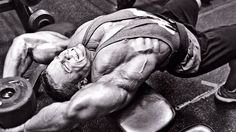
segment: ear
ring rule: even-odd
[[[79,82],[78,83],[77,85],[79,90],[85,86],[87,83],[88,85],[88,80],[85,78]]]
[[[84,85],[88,84],[88,82],[87,78],[84,78],[81,82],[82,85]]]

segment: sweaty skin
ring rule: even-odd
[[[162,66],[169,56],[171,52],[171,50],[169,46],[163,42],[152,38],[136,38],[119,41],[106,47],[99,51],[95,57],[95,52],[86,50],[87,56],[91,62],[89,72],[91,72],[91,80],[92,82],[85,86],[74,95],[69,101],[58,103],[54,103],[44,108],[37,114],[30,119],[25,123],[17,127],[11,129],[7,129],[6,132],[21,132],[25,131],[34,132],[64,131],[73,128],[79,121],[85,121],[107,115],[122,108],[128,104],[131,100],[140,85],[149,77],[152,72]],[[49,43],[44,43],[54,47],[48,58],[49,52],[45,53],[43,49],[36,52],[41,52],[40,57],[33,56],[28,52],[30,48],[25,47],[25,44],[12,46],[7,56],[6,62],[10,60],[11,57],[15,57],[15,63],[12,68],[7,68],[8,63],[5,64],[4,71],[4,76],[11,76],[20,75],[24,72],[19,72],[19,64],[23,65],[23,67],[27,67],[25,63],[20,60],[25,60],[29,55],[34,60],[38,62],[45,63],[57,56],[59,52],[63,51],[63,49],[68,48],[65,52],[73,47],[78,48],[77,46],[81,46],[81,42],[86,30],[92,21],[91,21],[81,26],[70,39],[58,37],[58,41],[55,41],[56,45]],[[95,47],[85,47],[97,49],[95,48],[102,42],[103,42],[114,34],[119,29],[119,25],[124,25],[131,20],[125,20],[125,21],[113,23],[106,23],[99,27],[89,41],[98,45]],[[42,34],[38,33],[29,34],[29,38],[35,39],[33,36],[41,37],[41,35],[45,35],[49,32],[42,32]],[[13,50],[17,48],[15,47],[22,48],[17,55],[21,55],[21,59],[17,57],[13,54]],[[55,58],[49,65],[49,67],[56,67],[56,65],[61,65]],[[19,37],[22,44],[27,42],[25,35]],[[31,50],[39,49],[40,45],[36,43]],[[13,73],[7,74],[10,69],[14,69]],[[56,74],[60,76],[61,72]],[[19,43],[16,39],[14,42]],[[60,53],[59,57],[63,55]],[[61,68],[60,66],[56,68]]]

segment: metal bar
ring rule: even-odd
[[[8,0],[0,0],[0,13],[7,11],[13,10],[14,9],[12,5],[12,4],[13,3]]]
[[[9,3],[11,1],[7,0],[0,0],[0,4]]]
[[[29,18],[32,13],[32,9],[31,11],[30,7],[26,6],[23,4],[18,0],[12,0],[13,4],[14,7],[19,17],[24,28],[26,32],[32,32],[32,29],[30,29],[28,21],[29,21]]]

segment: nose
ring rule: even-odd
[[[58,56],[54,58],[59,61],[59,62],[63,64],[64,62],[65,64],[65,60],[62,56]]]
[[[79,56],[79,55],[77,51],[73,48],[72,47],[70,54],[72,56],[80,57]]]

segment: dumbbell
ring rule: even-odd
[[[30,6],[33,6],[39,3],[42,0],[3,0],[5,1],[0,1],[0,12],[3,12],[11,10],[15,10],[18,15],[23,26],[26,32],[34,32],[41,28],[42,27],[47,25],[52,24],[55,22],[53,17],[50,13],[45,10],[39,10],[33,11]]]
[[[36,0],[33,2],[31,2],[35,0],[14,0],[13,0],[14,6],[15,4],[15,9],[27,33],[28,32],[34,32],[43,27],[47,25],[55,23],[55,21],[52,15],[47,11],[42,9],[34,11],[31,7],[27,6],[30,5],[36,4],[40,2],[40,0]]]
[[[22,78],[18,77],[11,77],[9,78],[5,78],[0,80],[0,124],[3,128],[7,128],[14,127],[24,122],[33,115],[36,109],[36,101],[31,84],[26,80]]]
[[[34,32],[43,27],[50,24],[53,24],[55,21],[52,15],[47,11],[42,9],[34,11],[29,7],[32,6],[39,4],[41,0],[13,0],[13,1],[16,5],[17,3],[16,1],[20,1],[20,3],[18,2],[18,7],[22,2],[23,6],[22,8],[17,7],[16,6],[16,11],[19,8],[19,10],[25,10],[25,12],[27,12],[23,18],[23,19],[28,19],[26,23],[28,27],[26,28],[28,32]],[[19,17],[20,15],[23,12],[18,12]],[[26,15],[26,18],[25,17]]]
[[[54,24],[55,22],[55,21],[53,17],[48,11],[41,9],[34,11],[29,7],[24,7],[28,9],[25,9],[29,11],[26,11],[30,13],[28,13],[28,17],[24,17],[27,15],[20,17],[21,18],[23,19],[21,20],[23,25],[25,25],[26,32],[34,32],[47,25]],[[19,16],[22,15],[20,12],[18,14]]]
[[[49,25],[55,23],[55,21],[53,17],[48,11],[41,9],[39,10],[38,10],[32,13],[29,18],[28,25],[29,23],[29,28],[30,28],[32,32],[34,32],[47,25]]]
[[[29,81],[23,78],[19,77],[11,77],[0,79],[0,127],[5,128],[11,128],[19,125],[23,123],[28,120],[31,116],[33,116],[35,112],[37,107],[37,103],[35,95],[35,92],[39,86],[38,83],[39,77],[41,73],[46,67],[45,65],[40,65],[42,66],[37,67],[33,74],[32,75],[29,79]]]

